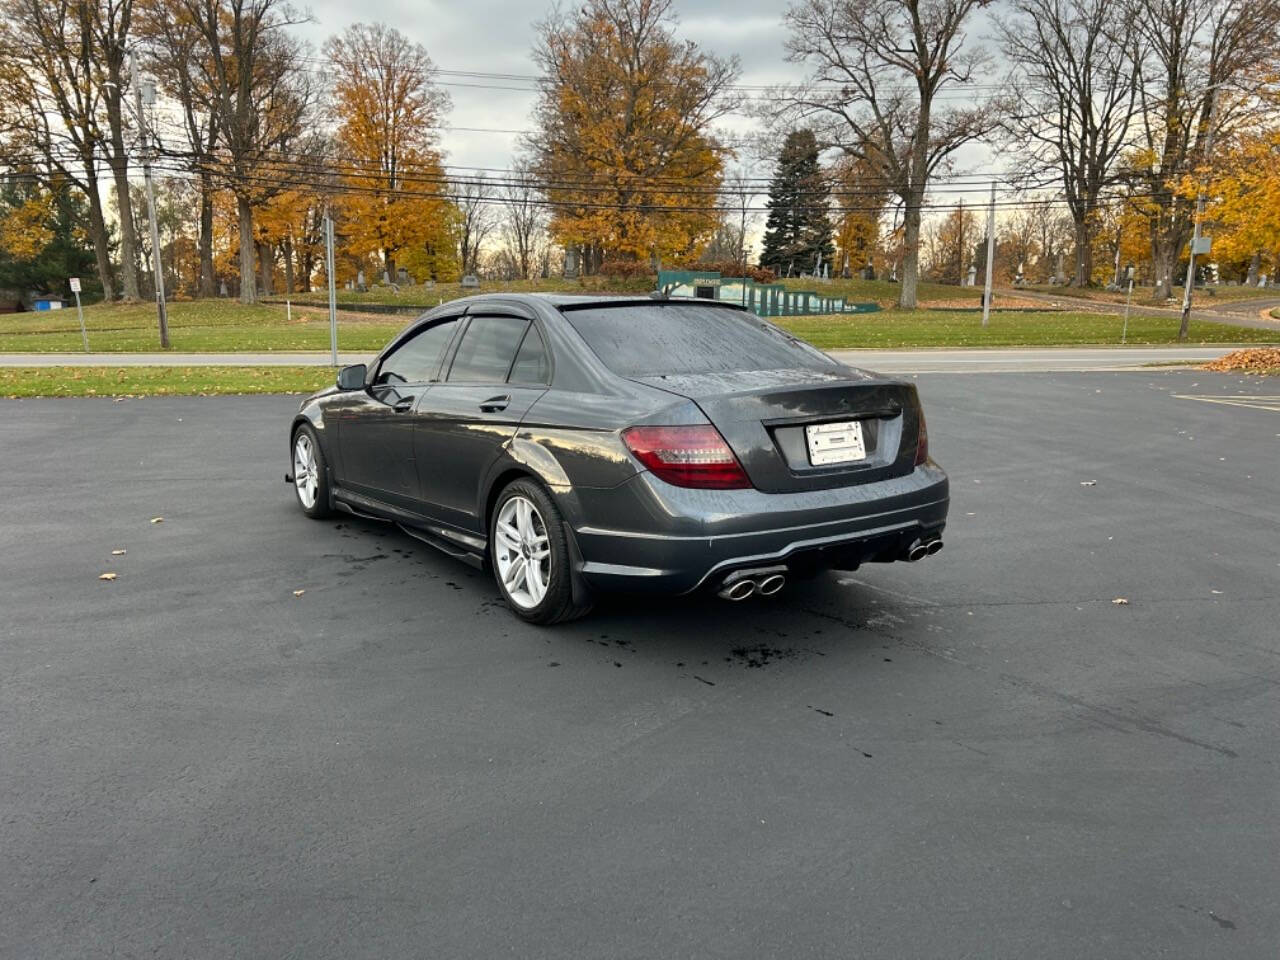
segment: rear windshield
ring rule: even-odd
[[[744,311],[682,303],[658,303],[652,304],[563,310],[564,316],[608,367],[622,376],[714,373],[793,368],[829,370],[836,364],[811,346],[788,335]]]

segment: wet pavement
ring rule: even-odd
[[[0,401],[0,863],[0,956],[385,957],[889,957],[1274,956],[1280,924],[1280,383],[1185,371],[1145,373],[920,375],[934,453],[954,478],[946,550],[918,564],[879,565],[793,584],[772,601],[608,600],[587,619],[546,631],[508,615],[488,577],[374,521],[304,519],[284,482],[290,397]]]

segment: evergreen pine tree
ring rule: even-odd
[[[820,164],[816,138],[811,130],[799,130],[788,134],[780,153],[767,204],[769,210],[760,263],[783,276],[791,269],[797,272],[814,270],[820,261],[829,264],[834,254],[833,231],[829,216],[830,190],[828,179]]]

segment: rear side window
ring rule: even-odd
[[[509,382],[519,384],[547,384],[550,379],[550,365],[544,343],[536,328],[531,325],[516,356],[509,378]]]
[[[457,329],[458,319],[454,318],[440,323],[416,334],[398,347],[382,361],[376,382],[382,384],[427,382],[435,377],[444,351]]]
[[[681,303],[564,309],[564,316],[608,367],[622,376],[715,373],[791,368],[831,370],[836,364],[816,349],[759,320],[749,312]]]
[[[503,316],[478,316],[471,320],[456,351],[448,377],[449,382],[474,382],[497,383],[505,382],[529,323],[526,319]]]

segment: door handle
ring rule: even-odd
[[[395,413],[405,413],[411,411],[415,402],[415,398],[411,397],[402,399],[395,403],[392,408]]]
[[[511,400],[510,395],[503,395],[490,398],[479,405],[480,412],[499,412],[505,410]]]

